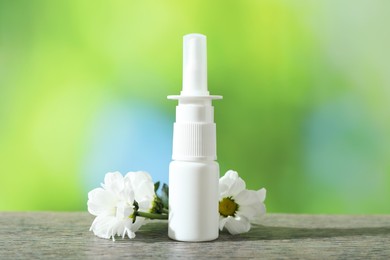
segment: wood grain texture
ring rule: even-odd
[[[211,242],[195,243],[178,242],[170,240],[167,236],[167,223],[163,221],[156,221],[141,228],[133,240],[118,238],[115,242],[95,237],[92,232],[88,231],[94,217],[86,213],[22,212],[15,213],[3,211],[0,215],[0,259],[39,259],[46,258],[69,259],[90,259],[134,257],[138,259],[173,259],[177,258],[194,259],[236,258],[289,259],[390,259],[390,215],[368,216],[312,215],[269,214],[264,217],[263,225],[253,227],[249,233],[233,236],[225,232],[221,233],[219,239]]]

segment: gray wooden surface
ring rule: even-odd
[[[135,259],[180,258],[190,259],[239,258],[286,259],[390,259],[390,215],[374,216],[307,215],[269,214],[265,216],[263,225],[253,227],[249,233],[233,236],[223,231],[217,241],[197,243],[188,243],[172,241],[167,236],[167,223],[163,221],[155,222],[142,227],[133,240],[119,238],[116,242],[95,237],[92,232],[88,231],[94,217],[86,213],[26,212],[22,213],[2,212],[0,216],[0,259],[39,259],[46,258],[69,259],[89,259],[135,257]]]

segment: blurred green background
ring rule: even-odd
[[[86,210],[87,191],[99,186],[106,171],[122,171],[148,170],[155,180],[168,181],[168,165],[170,161],[172,132],[176,102],[166,100],[167,95],[178,94],[181,88],[182,36],[188,33],[204,33],[208,38],[209,91],[213,94],[224,95],[224,100],[214,102],[218,135],[218,158],[222,174],[229,169],[237,170],[251,189],[268,188],[266,203],[269,212],[314,213],[390,213],[390,15],[390,1],[315,1],[292,0],[194,1],[88,1],[83,0],[43,1],[0,0],[0,210]]]

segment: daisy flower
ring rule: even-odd
[[[151,176],[148,173],[139,171],[140,172],[128,172],[124,178],[120,172],[110,172],[105,175],[104,183],[102,183],[102,188],[96,188],[88,193],[88,211],[96,217],[91,226],[89,231],[93,231],[96,236],[107,239],[111,238],[115,241],[115,235],[119,236],[133,238],[135,237],[135,233],[145,222],[145,218],[141,217],[136,217],[136,212],[141,211],[147,212],[152,209],[155,196],[154,187]]]
[[[220,225],[220,230],[223,230],[224,226],[231,234],[237,234],[247,232],[251,229],[251,223],[258,223],[261,216],[265,214],[266,211],[264,203],[266,195],[266,190],[263,188],[257,191],[247,190],[245,182],[239,177],[237,172],[230,170],[219,180],[219,187],[220,197],[219,201]]]

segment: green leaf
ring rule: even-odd
[[[164,183],[162,187],[161,196],[161,198],[164,208],[168,209],[169,207],[169,189],[168,185]]]
[[[157,189],[158,191],[160,185],[160,181],[157,181],[154,185],[154,189],[155,193],[157,193]]]

